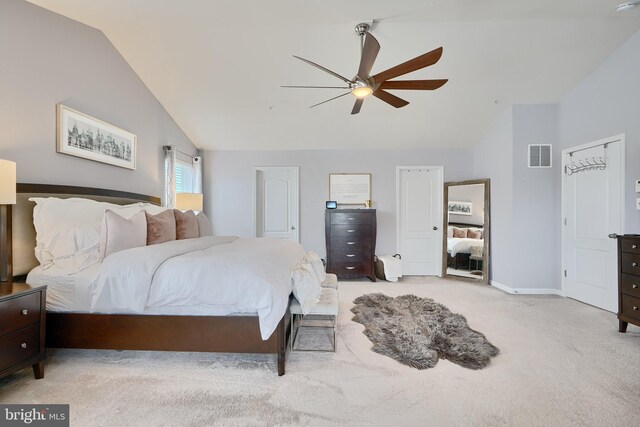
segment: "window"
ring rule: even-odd
[[[176,190],[177,193],[181,193],[186,192],[190,193],[193,192],[194,168],[192,164],[178,159],[175,164]]]

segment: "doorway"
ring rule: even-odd
[[[478,179],[455,182],[448,182],[444,184],[444,207],[446,214],[444,218],[443,228],[446,232],[443,238],[442,249],[443,257],[442,270],[444,275],[463,277],[483,283],[488,283],[490,261],[489,256],[490,232],[490,179]]]
[[[299,242],[299,167],[254,167],[254,207],[253,212],[254,236],[290,240]]]
[[[564,168],[562,178],[562,280],[563,292],[566,296],[615,313],[618,307],[617,282],[617,241],[607,236],[612,233],[622,234],[624,221],[625,144],[624,135],[620,135],[563,150],[562,155]]]
[[[442,254],[440,250],[440,244],[442,237],[440,226],[442,219],[443,166],[413,166],[409,167],[399,166],[396,169],[396,179],[397,245],[398,253],[402,254],[403,275],[432,275],[441,276],[441,270]]]

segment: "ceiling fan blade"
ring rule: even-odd
[[[434,90],[439,88],[443,86],[449,80],[445,79],[439,79],[437,80],[417,80],[395,81],[385,81],[381,83],[379,87],[382,89],[407,90]]]
[[[373,96],[375,96],[385,102],[395,107],[396,108],[400,108],[405,106],[409,104],[409,102],[381,89],[379,89],[373,92]]]
[[[297,86],[287,85],[283,85],[279,87],[286,88],[321,88],[340,89],[351,89],[348,87],[326,86]]]
[[[324,101],[313,105],[308,108],[312,108],[328,102],[336,99],[347,95],[351,93],[352,92],[347,92],[343,94],[342,94]]]
[[[359,113],[361,108],[364,101],[364,98],[357,98],[353,108],[351,114],[354,115]]]
[[[364,44],[361,55],[361,59],[357,75],[364,80],[368,78],[372,68],[377,56],[380,49],[380,45],[376,38],[368,32],[366,32]]]
[[[308,60],[298,56],[294,55],[292,56],[306,63],[322,70],[342,80],[346,83],[352,83],[351,81],[344,77],[320,65]]]
[[[380,83],[411,72],[421,69],[434,64],[441,58],[444,49],[440,47],[436,49],[412,59],[375,75],[373,78],[375,81]]]

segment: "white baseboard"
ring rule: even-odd
[[[498,282],[491,280],[491,285],[505,292],[510,294],[523,295],[562,295],[562,291],[558,289],[544,288],[512,288]]]

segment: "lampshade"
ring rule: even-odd
[[[16,204],[16,163],[11,161],[0,159],[0,204]]]
[[[199,193],[176,193],[176,209],[185,211],[187,210],[202,211],[203,207],[203,194]]]

